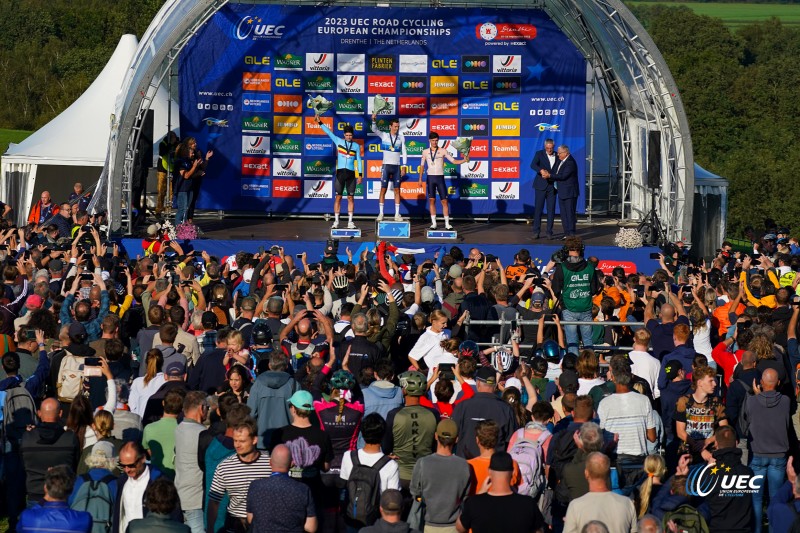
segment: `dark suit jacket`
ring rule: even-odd
[[[534,190],[546,190],[548,185],[552,183],[552,179],[545,180],[541,178],[541,170],[545,170],[551,172],[552,170],[548,156],[544,150],[538,150],[535,154],[530,166],[536,173],[533,184]],[[556,155],[556,164],[558,163],[558,159]]]
[[[576,198],[579,196],[579,187],[577,163],[571,154],[562,161],[556,163],[555,167],[557,170],[553,178],[557,183],[558,194],[561,199]]]

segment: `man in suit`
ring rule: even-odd
[[[576,214],[577,202],[579,194],[579,187],[577,163],[570,153],[568,146],[562,145],[558,147],[557,154],[559,160],[552,174],[552,179],[557,182],[559,205],[563,229],[565,234],[562,240],[565,240],[567,236],[572,236],[576,235]]]
[[[534,216],[533,227],[534,238],[538,239],[540,235],[542,213],[546,202],[547,210],[547,236],[552,239],[556,199],[557,192],[551,174],[557,161],[557,157],[554,150],[554,139],[545,139],[544,150],[538,150],[535,154],[530,166],[536,173],[533,183],[535,194]]]

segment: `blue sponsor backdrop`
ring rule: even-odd
[[[198,203],[201,208],[232,211],[331,213],[335,158],[332,142],[313,124],[313,111],[305,106],[308,95],[322,94],[336,105],[323,117],[336,133],[350,123],[363,147],[365,181],[356,191],[358,213],[376,213],[382,155],[377,137],[370,133],[369,117],[375,93],[390,100],[406,138],[411,169],[400,190],[404,214],[425,212],[424,187],[418,185],[417,165],[431,129],[440,133],[442,147],[455,156],[448,142],[459,136],[474,136],[470,163],[446,169],[451,210],[457,215],[525,214],[533,209],[531,157],[547,137],[570,146],[583,176],[585,157],[585,63],[578,51],[542,10],[358,8],[235,4],[226,6],[209,21],[183,51],[180,59],[181,133],[196,138],[201,149],[214,149]],[[387,128],[389,115],[380,115],[378,127]],[[585,211],[582,185],[579,212]]]

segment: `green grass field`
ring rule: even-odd
[[[773,17],[780,19],[786,25],[800,28],[800,4],[763,4],[721,3],[665,2],[640,2],[634,1],[626,3],[633,5],[650,5],[659,4],[667,6],[683,5],[690,8],[699,15],[705,15],[722,19],[724,23],[730,27],[734,28],[755,22],[763,21]]]
[[[34,132],[18,130],[0,129],[0,158],[7,149],[10,143],[19,143]]]

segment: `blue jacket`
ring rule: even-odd
[[[27,509],[22,512],[17,528],[18,533],[90,533],[93,524],[92,517],[88,512],[71,510],[66,502],[53,502],[45,501],[42,505]]]
[[[563,161],[555,163],[556,173],[551,175],[553,180],[557,182],[558,196],[563,199],[576,198],[579,196],[579,184],[577,163],[572,155],[568,155]]]
[[[101,325],[103,320],[109,311],[109,298],[108,291],[102,290],[100,297],[100,306],[96,319],[82,322],[85,328],[88,336],[86,343],[90,343],[101,338],[102,334]],[[74,320],[70,312],[75,302],[75,294],[71,293],[66,296],[61,308],[59,317],[62,326],[71,324]]]
[[[299,387],[298,383],[286,372],[267,371],[259,375],[251,386],[247,404],[251,409],[251,415],[258,421],[258,447],[265,450],[269,445],[272,430],[291,424],[291,419],[287,401]]]
[[[4,391],[15,386],[24,380],[26,390],[30,393],[33,398],[36,399],[43,397],[43,386],[50,373],[50,360],[46,351],[42,350],[40,353],[38,365],[32,376],[21,377],[19,376],[12,376],[0,381],[0,391]]]
[[[375,413],[379,413],[385,420],[391,410],[403,405],[403,398],[402,389],[396,386],[386,387],[376,386],[374,383],[368,387],[361,390],[364,398],[364,415]]]
[[[549,158],[544,150],[538,150],[535,154],[530,166],[536,173],[534,177],[533,184],[533,189],[543,191],[552,185],[552,179],[543,179],[541,176],[541,170],[552,171]],[[556,165],[558,163],[558,159],[556,155],[555,160]]]
[[[790,481],[786,481],[776,494],[770,498],[770,503],[767,512],[771,531],[778,533],[788,533],[793,523],[800,512],[800,500],[794,499],[792,483]]]

